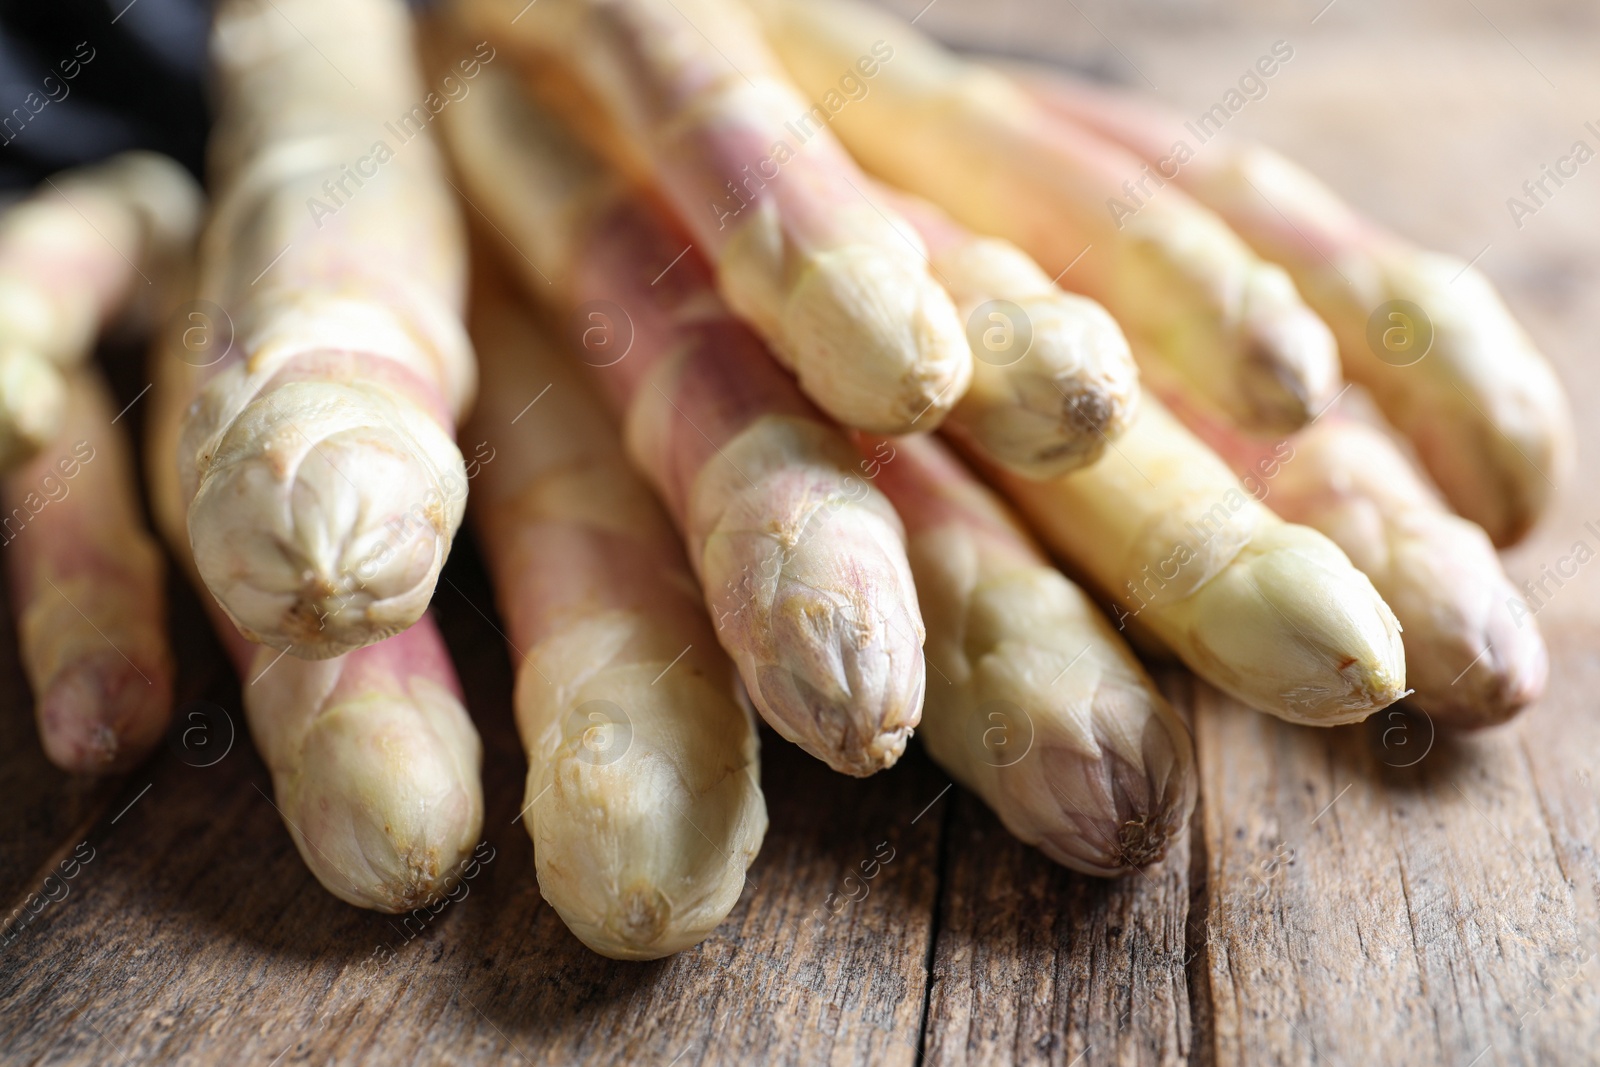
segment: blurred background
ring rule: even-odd
[[[0,5],[0,187],[13,196],[52,172],[138,146],[164,151],[199,172],[207,123],[202,89],[204,54],[210,4],[197,0],[5,0]]]

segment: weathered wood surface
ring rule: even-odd
[[[39,753],[7,623],[0,622],[0,898],[6,916],[84,841],[95,851],[57,901],[0,950],[0,1061],[8,1063],[699,1063],[1396,1064],[1587,1063],[1600,1045],[1600,720],[1600,568],[1578,574],[1540,615],[1555,656],[1551,699],[1513,726],[1464,740],[1430,739],[1427,723],[1388,717],[1330,732],[1291,727],[1241,710],[1175,671],[1162,681],[1194,720],[1203,779],[1194,835],[1149,876],[1108,884],[1065,873],[1008,837],[990,814],[915,752],[895,771],[864,782],[839,778],[765,733],[762,772],[773,824],[744,896],[728,922],[700,948],[654,964],[616,964],[587,953],[539,898],[519,811],[523,768],[509,717],[509,674],[477,561],[466,551],[452,561],[436,605],[486,743],[486,841],[495,851],[466,897],[409,940],[399,921],[350,908],[322,892],[302,865],[269,802],[269,779],[243,733],[218,763],[176,746],[116,783],[75,782],[49,768]],[[1298,58],[1237,121],[1309,163],[1373,213],[1467,259],[1476,254],[1565,374],[1582,420],[1581,478],[1556,516],[1510,560],[1514,573],[1532,575],[1564,553],[1598,512],[1600,431],[1586,415],[1600,388],[1592,324],[1600,299],[1600,170],[1587,169],[1520,231],[1511,227],[1503,202],[1600,115],[1599,32],[1577,19],[1558,27],[1481,0],[1482,15],[1423,4],[1393,25],[1351,0],[1311,24],[1322,2],[1229,4],[1231,22],[1186,6],[1180,33],[1163,24],[1165,4],[994,5],[942,0],[920,22],[954,39],[1073,60],[1137,84],[1144,75],[1185,108],[1209,104],[1270,41],[1292,33]],[[191,597],[178,595],[183,699],[213,701],[242,732],[238,693]],[[885,842],[895,851],[866,898],[824,925],[815,920],[829,892]]]
[[[1558,693],[1514,728],[1468,739],[1430,738],[1427,720],[1385,715],[1323,736],[1281,727],[1208,696],[1200,701],[1198,742],[1207,788],[1203,825],[1207,856],[1206,948],[1218,1062],[1443,1063],[1572,1063],[1600,1048],[1600,999],[1597,995],[1594,798],[1583,764],[1600,742],[1590,707],[1600,679],[1600,628],[1574,628],[1557,637]]]
[[[470,552],[462,552],[437,603],[485,742],[486,839],[495,851],[461,903],[452,903],[418,935],[400,919],[353,910],[324,893],[305,870],[269,801],[269,778],[244,739],[212,767],[192,767],[170,752],[127,780],[83,834],[95,856],[0,958],[0,1050],[15,1061],[215,1062],[471,1062],[528,1057],[534,1062],[683,1062],[912,1063],[921,1029],[926,965],[948,793],[944,777],[920,757],[895,777],[863,783],[841,778],[769,739],[765,774],[773,829],[738,909],[710,942],[666,961],[640,965],[606,961],[582,947],[538,896],[527,835],[513,820],[521,806],[523,766],[509,717],[509,668],[486,618],[490,594]],[[812,915],[842,877],[886,841],[894,851],[866,898],[823,925]],[[62,835],[40,833],[21,882],[31,890],[56,863]],[[237,698],[224,677],[210,694],[242,728]],[[394,953],[364,967],[382,945]]]

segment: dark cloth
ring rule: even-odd
[[[210,3],[199,0],[0,0],[0,188],[12,194],[34,185],[48,174],[138,146],[165,152],[200,174],[208,120],[203,80]]]

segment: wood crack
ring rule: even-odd
[[[957,794],[945,808],[940,817],[940,827],[933,866],[937,874],[935,892],[929,922],[929,931],[924,959],[924,984],[922,1004],[917,1027],[914,1063],[921,1064],[926,1056],[930,1036],[928,1029],[933,990],[936,953],[944,919],[945,897],[949,883],[950,837],[953,831],[954,813],[958,805],[965,800],[964,794]]]

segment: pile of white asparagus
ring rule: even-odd
[[[1540,696],[1546,651],[1494,552],[1531,528],[1571,460],[1569,413],[1554,374],[1478,271],[1384,232],[1267,148],[1217,137],[1172,176],[1163,162],[1179,122],[1151,104],[1055,75],[1006,74],[954,53],[857,0],[455,0],[419,30],[401,0],[222,0],[211,45],[217,101],[207,205],[176,164],[141,153],[61,176],[0,215],[0,454],[9,589],[45,753],[71,772],[121,772],[147,755],[166,731],[173,689],[160,552],[145,528],[124,424],[86,356],[109,329],[156,322],[145,456],[154,523],[202,596],[240,676],[244,713],[299,851],[327,890],[356,905],[395,913],[430,904],[468,859],[481,831],[480,742],[428,605],[464,515],[473,520],[516,671],[514,713],[529,765],[524,810],[541,892],[580,939],[606,956],[650,959],[699,943],[730,913],[766,830],[755,717],[840,773],[865,777],[893,766],[918,732],[931,756],[1021,839],[1075,870],[1112,877],[1158,861],[1189,822],[1196,778],[1189,732],[1129,649],[1170,656],[1250,708],[1313,727],[1355,722],[1404,697],[1443,729],[1496,725]],[[1144,175],[1138,212],[1107,209]]]

